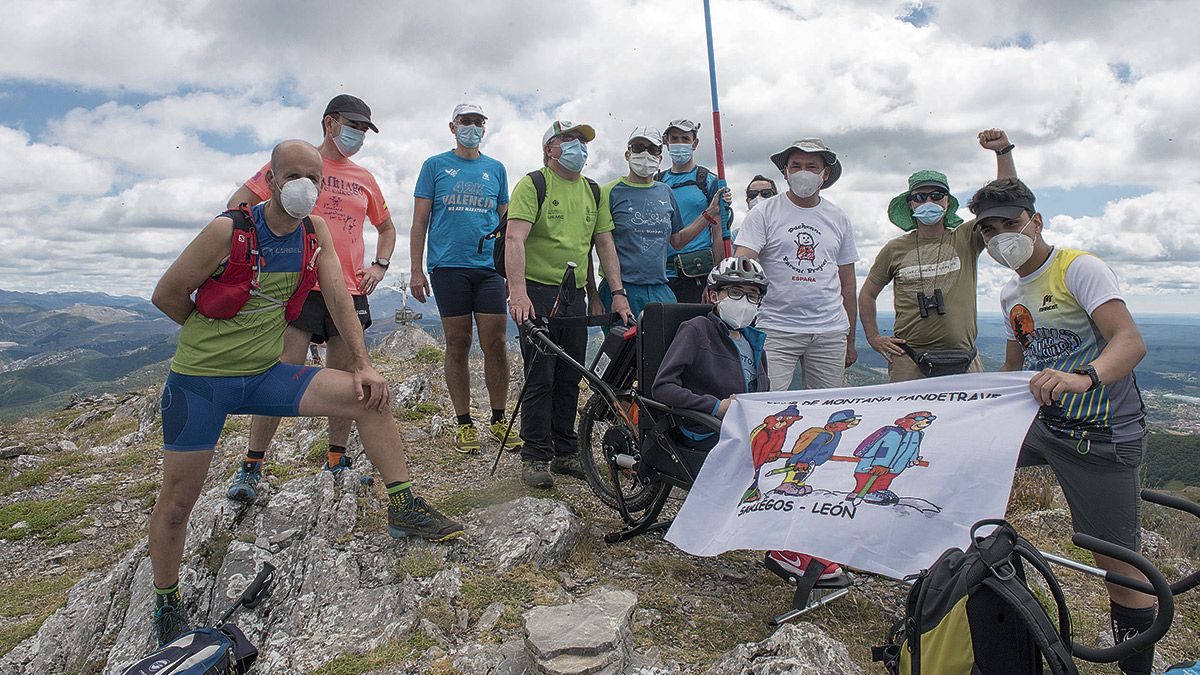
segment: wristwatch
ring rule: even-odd
[[[628,297],[627,291],[622,288],[621,289],[611,290],[610,292],[612,296],[617,296]]]
[[[378,265],[385,269],[387,269],[390,265],[390,259],[382,257],[380,257],[373,261],[373,264]]]
[[[1081,368],[1072,371],[1073,374],[1085,375],[1089,377],[1091,381],[1091,386],[1086,391],[1092,391],[1103,385],[1093,365],[1089,364]]]

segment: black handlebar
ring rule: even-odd
[[[1110,572],[1105,578],[1108,582],[1142,591],[1149,590],[1157,598],[1158,610],[1152,625],[1145,631],[1125,641],[1108,648],[1097,648],[1072,642],[1072,651],[1074,655],[1085,660],[1098,663],[1116,662],[1143,648],[1153,645],[1167,633],[1174,618],[1174,597],[1170,586],[1160,571],[1144,557],[1129,549],[1077,532],[1072,540],[1075,545],[1088,550],[1126,563],[1138,569],[1149,581],[1149,589],[1144,582]]]
[[[1141,498],[1148,502],[1185,512],[1200,518],[1200,504],[1184,498],[1173,495],[1147,489],[1143,489],[1141,493]],[[1171,591],[1174,595],[1179,595],[1200,585],[1200,569],[1170,585]]]

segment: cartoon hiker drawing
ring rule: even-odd
[[[754,471],[753,484],[744,492],[740,504],[759,500],[761,496],[758,484],[761,467],[784,456],[782,449],[789,427],[801,419],[797,406],[793,403],[780,412],[767,416],[762,423],[751,432],[750,441]]]
[[[815,253],[816,243],[812,235],[802,231],[796,238],[797,248],[796,258],[798,262],[806,260],[811,262],[815,262],[816,252]]]
[[[887,506],[899,503],[901,499],[888,488],[893,480],[907,468],[921,463],[920,446],[925,429],[937,418],[930,411],[915,411],[895,421],[895,426],[884,426],[867,437],[855,450],[854,455],[859,458],[854,475],[856,482],[854,491],[846,496],[846,501],[859,502]]]
[[[821,427],[812,427],[802,432],[792,447],[791,454],[784,467],[768,472],[768,476],[780,473],[785,473],[783,482],[771,492],[791,496],[802,496],[812,492],[813,488],[804,483],[816,466],[820,466],[832,457],[840,441],[842,432],[859,425],[862,418],[851,409],[837,411],[830,415],[826,424]]]

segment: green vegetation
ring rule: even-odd
[[[45,538],[52,538],[58,535],[59,526],[84,514],[98,502],[112,489],[111,485],[93,487],[81,494],[44,500],[17,502],[0,508],[0,539],[18,540],[30,535],[34,535]],[[25,522],[27,527],[13,529],[13,525]]]
[[[418,349],[415,355],[415,360],[419,363],[434,365],[441,365],[444,361],[444,350],[433,346],[426,346]]]
[[[445,562],[443,558],[428,550],[416,550],[409,548],[397,562],[395,566],[395,573],[401,577],[410,576],[414,578],[425,578],[432,577],[443,568]]]
[[[543,490],[535,490],[527,487],[516,478],[496,483],[484,489],[470,490],[461,490],[437,502],[436,506],[445,514],[451,517],[465,513],[475,508],[503,503],[524,496],[531,494],[538,497],[560,499],[562,495],[554,488]]]
[[[1149,434],[1147,452],[1144,465],[1144,484],[1148,487],[1166,487],[1170,489],[1178,490],[1185,486],[1200,486],[1200,446],[1200,436],[1174,434],[1158,431],[1153,431]]]
[[[441,411],[440,406],[435,403],[427,401],[422,401],[412,408],[404,411],[403,414],[404,418],[411,421],[415,421],[425,419]]]
[[[343,654],[314,671],[312,675],[355,675],[380,669],[401,663],[423,652],[436,644],[436,641],[421,631],[415,631],[402,639],[394,640],[372,650],[359,654]]]
[[[22,490],[45,484],[56,474],[58,470],[77,465],[83,465],[88,458],[85,452],[73,452],[56,455],[46,463],[23,472],[15,477],[0,481],[0,497]]]

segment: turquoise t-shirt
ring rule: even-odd
[[[493,268],[493,241],[485,241],[481,252],[479,248],[479,240],[499,226],[498,205],[509,203],[506,170],[498,161],[485,155],[473,160],[462,159],[452,150],[428,158],[423,164],[416,183],[414,197],[433,200],[427,237],[427,265],[430,270],[440,267]]]
[[[672,188],[678,205],[681,219],[685,226],[692,223],[708,205],[710,196],[716,192],[717,176],[710,172],[703,191],[695,184],[697,169],[693,168],[690,172],[674,173],[667,169],[660,180]],[[691,252],[711,247],[711,237],[710,230],[705,228],[681,249],[670,251],[671,255],[678,252]],[[732,209],[724,209],[725,213],[722,224],[722,235],[726,240],[731,238],[730,229],[732,221]],[[672,267],[667,269],[667,276],[673,278],[678,275]]]
[[[671,251],[670,236],[684,228],[672,189],[660,182],[641,184],[630,183],[623,177],[602,186],[601,206],[598,221],[602,230],[611,224],[614,230],[614,237],[624,283],[649,285],[667,283],[664,264]]]

